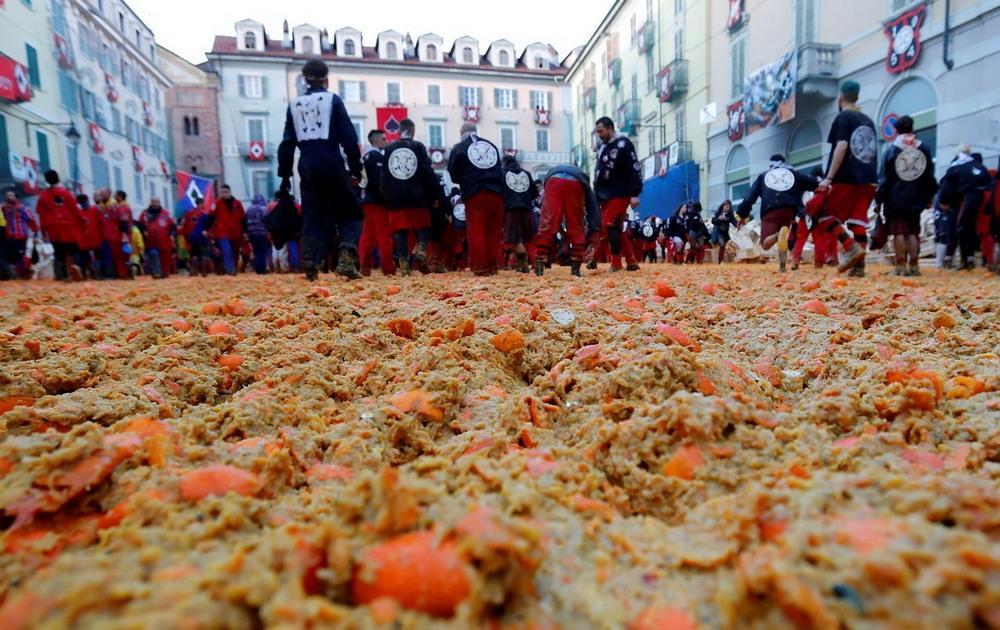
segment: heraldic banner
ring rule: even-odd
[[[750,135],[769,126],[783,123],[794,119],[796,110],[797,52],[793,50],[775,62],[764,67],[748,77],[745,84],[743,100],[745,135]]]
[[[384,131],[388,142],[392,142],[399,139],[399,128],[400,122],[407,118],[408,112],[407,107],[399,107],[392,106],[388,107],[381,107],[376,109],[377,115],[377,122],[378,128]],[[365,138],[358,139],[363,144],[367,143]]]

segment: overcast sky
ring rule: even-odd
[[[270,37],[280,38],[283,19],[293,26],[307,22],[332,32],[338,27],[353,26],[363,31],[365,45],[373,45],[378,31],[393,29],[416,37],[426,32],[434,32],[444,37],[448,46],[457,36],[470,35],[484,42],[504,38],[514,41],[519,53],[525,45],[538,41],[554,45],[562,58],[575,46],[584,45],[612,5],[612,0],[430,0],[337,0],[322,3],[312,0],[128,0],[129,4],[153,31],[157,42],[194,63],[202,62],[216,35],[235,35],[233,23],[249,17],[263,23]]]

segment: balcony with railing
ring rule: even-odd
[[[655,21],[649,20],[637,31],[637,48],[641,54],[651,54],[655,47],[656,37]]]
[[[597,92],[596,87],[590,86],[583,89],[582,101],[585,109],[590,110],[595,110],[597,103]]]
[[[837,97],[840,68],[840,56],[841,46],[837,44],[808,43],[801,46],[798,51],[798,93],[807,94],[826,99],[831,99]]]
[[[669,153],[668,157],[670,166],[690,161],[694,159],[693,144],[691,141],[676,141],[668,147]]]
[[[635,136],[638,132],[641,122],[641,110],[639,98],[632,98],[625,101],[618,109],[618,122],[623,133],[630,136]]]
[[[620,86],[622,75],[622,60],[619,58],[609,60],[608,67],[608,76],[609,84],[613,86]]]
[[[659,93],[661,102],[671,102],[685,94],[688,90],[689,83],[688,74],[688,61],[684,59],[675,59],[661,72],[660,79],[660,88]]]

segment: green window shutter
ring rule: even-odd
[[[494,88],[494,106],[498,108],[499,108],[500,104],[500,89],[498,88]]]
[[[246,96],[246,83],[244,75],[239,75],[239,93],[240,97],[245,98]]]
[[[536,96],[539,92],[531,90],[533,91],[529,91],[529,101],[531,105],[531,109],[535,109],[537,100],[537,96]]]
[[[44,173],[50,169],[50,159],[48,142],[48,138],[46,134],[40,131],[36,131],[36,138],[38,149],[38,162],[40,172]]]
[[[268,98],[268,77],[264,76],[261,79],[261,92],[262,98]]]
[[[545,106],[546,110],[551,111],[553,102],[553,92],[548,90],[545,94]]]
[[[28,70],[30,82],[33,87],[40,88],[40,72],[38,64],[38,59],[37,50],[29,44],[25,44]]]
[[[338,95],[339,95],[343,98],[345,90],[345,85],[343,80],[339,80],[338,83]]]
[[[364,81],[359,82],[359,86],[360,102],[366,102],[366,82]]]
[[[514,110],[518,110],[518,92],[515,88],[511,90],[512,94],[512,105]]]
[[[464,106],[468,104],[464,101],[464,87],[459,85],[458,90],[458,97],[460,106]]]
[[[0,115],[0,155],[8,156],[10,150],[7,132],[6,122],[6,118],[4,115]],[[0,165],[0,176],[9,176],[9,160],[4,160]]]
[[[480,87],[478,88],[477,89],[477,100],[476,105],[480,107],[482,107],[484,102],[483,89],[484,88]]]

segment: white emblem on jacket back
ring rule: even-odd
[[[333,94],[328,92],[318,92],[299,97],[291,104],[291,113],[298,141],[328,140],[330,136],[331,116],[333,101]]]
[[[528,174],[524,171],[517,173],[508,170],[505,177],[505,182],[509,189],[516,193],[524,193],[530,188],[530,182]]]
[[[918,149],[907,147],[900,152],[897,156],[894,164],[898,177],[904,182],[912,182],[917,180],[923,175],[927,167],[927,159],[923,152]]]
[[[467,151],[467,155],[471,163],[478,168],[483,169],[488,169],[494,167],[498,161],[498,151],[492,144],[484,140],[477,140],[470,144]]]
[[[402,147],[394,150],[389,157],[387,167],[392,177],[398,180],[409,180],[416,173],[418,165],[416,154],[410,148]]]
[[[767,188],[777,192],[785,192],[792,189],[795,183],[795,176],[789,169],[782,167],[769,170],[765,175],[764,183]]]
[[[854,130],[850,139],[849,146],[852,155],[858,160],[866,164],[870,163],[876,158],[876,143],[875,132],[871,127],[865,126],[860,126]]]

